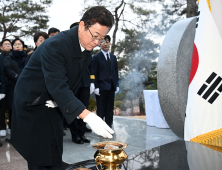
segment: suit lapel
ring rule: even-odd
[[[84,62],[83,69],[85,69],[85,71],[88,67],[92,59],[92,56],[90,51],[87,51],[86,54]]]
[[[87,51],[86,54],[85,60],[83,60],[83,56],[80,60],[84,61],[82,63],[82,67],[79,75],[76,82],[77,82],[72,90],[74,91],[74,94],[78,89],[78,87],[83,76],[83,75],[86,71],[92,59],[91,52]]]
[[[111,66],[111,70],[113,70],[114,64],[114,59],[112,55],[111,56],[111,52],[110,54]]]
[[[111,69],[103,53],[104,52],[100,52],[101,58],[102,60],[106,65],[109,69]],[[111,63],[111,65],[112,65],[112,64]]]
[[[84,65],[84,61],[82,56],[79,60],[80,70],[82,70]]]
[[[82,57],[82,53],[79,40],[78,35],[78,26],[75,27],[70,29],[70,36],[72,41],[73,47],[73,56],[71,57],[76,58]]]
[[[82,70],[84,65],[84,63],[87,58],[86,59],[88,51],[87,53],[86,51],[86,49],[83,53],[82,51],[82,56],[79,61],[80,66],[80,70]]]
[[[86,52],[86,55],[84,61],[83,58],[82,53],[78,36],[78,26],[71,28],[69,33],[72,41],[73,47],[73,56],[74,61],[79,62],[79,74],[76,82],[75,83],[74,88],[73,86],[72,90],[76,90],[83,76],[83,75],[88,67],[92,59],[91,54],[91,52],[89,51]],[[75,68],[72,70],[76,71]],[[77,61],[75,60],[78,59]]]

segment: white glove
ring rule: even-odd
[[[0,94],[0,100],[4,98],[5,96],[5,94]]]
[[[53,108],[58,107],[57,103],[53,101],[49,100],[47,101],[46,102],[45,106]]]
[[[114,132],[101,118],[94,113],[92,112],[90,112],[83,120],[86,124],[87,122],[90,127],[91,127],[92,131],[93,131],[97,134],[104,137],[105,138],[112,138],[114,137],[110,134],[114,134]]]
[[[116,87],[116,89],[115,93],[118,93],[119,89],[119,87]]]
[[[95,88],[95,87],[94,83],[91,83],[90,86],[90,94],[92,94],[94,92]]]
[[[96,88],[94,91],[95,94],[99,96],[100,96],[99,92],[99,88]]]

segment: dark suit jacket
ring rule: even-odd
[[[11,141],[12,144],[21,155],[31,164],[41,166],[50,166],[52,163],[51,138],[51,130],[55,135],[60,154],[62,154],[63,126],[63,114],[70,124],[86,107],[75,97],[74,93],[78,90],[82,77],[90,63],[92,58],[89,51],[86,54],[85,60],[83,60],[82,54],[79,43],[78,34],[78,26],[71,29],[60,33],[59,34],[48,39],[41,44],[34,53],[20,75],[15,88],[12,118]],[[45,106],[46,100],[53,100],[58,104],[59,108],[49,108]]]
[[[6,80],[7,80],[5,76],[4,67],[4,63],[5,57],[9,55],[10,54],[3,51],[2,52],[0,56],[0,84],[1,82],[0,87],[0,93],[2,94],[6,94]]]
[[[15,86],[19,76],[21,73],[23,69],[23,67],[19,67],[19,59],[15,57],[14,57],[12,53],[10,53],[5,57],[4,64],[4,68],[5,74],[7,78],[7,88],[6,92],[7,100],[7,108],[10,110],[12,110],[13,99]]]
[[[106,90],[110,90],[111,88],[111,83],[113,83],[114,87],[119,87],[119,83],[118,68],[116,56],[110,53],[111,64],[111,68],[109,65],[103,53],[100,50],[100,52],[93,56],[93,65],[95,76],[95,88],[99,88],[101,90],[99,91]]]
[[[80,87],[90,87],[90,83],[95,83],[95,79],[92,79],[91,76],[94,75],[93,66],[93,65],[92,61],[91,61],[89,66],[84,74],[82,78],[82,81]]]
[[[0,94],[5,94],[5,89],[6,91],[5,87],[6,83],[5,81],[4,66],[4,60],[1,58],[4,58],[3,54],[4,56],[3,52],[4,53],[3,51],[2,54],[0,56],[0,63],[1,61],[0,66]]]

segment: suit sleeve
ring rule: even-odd
[[[95,85],[95,76],[93,66],[93,61],[91,60],[89,67],[90,79],[90,83],[94,83]]]
[[[9,59],[10,56],[7,56],[4,61],[4,68],[5,74],[8,78],[8,79],[12,80],[16,82],[19,76],[19,74],[13,70],[11,63]]]
[[[52,41],[46,44],[45,45],[44,51],[42,53],[41,63],[42,65],[42,69],[44,76],[46,87],[49,93],[52,97],[53,99],[58,105],[61,111],[64,115],[66,119],[69,124],[80,114],[81,114],[85,107],[74,95],[67,82],[68,82],[68,78],[66,76],[66,70],[64,65],[65,61],[65,57],[69,56],[72,57],[70,51],[67,51],[67,47],[62,46],[59,40],[57,41]]]
[[[96,56],[95,55],[92,59],[93,71],[94,71],[95,79],[94,84],[95,82],[95,88],[99,88],[98,83],[98,61]]]
[[[117,84],[116,87],[119,87],[119,80],[118,67],[118,63],[115,55],[116,68],[115,66],[115,72],[117,80]]]
[[[4,64],[2,64],[2,63],[1,61],[0,65],[0,94],[5,94],[5,81],[4,68]],[[1,56],[0,58],[0,62],[1,60],[2,61]]]

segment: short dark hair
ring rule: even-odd
[[[60,30],[56,28],[53,27],[48,30],[48,35],[50,35],[52,33],[60,32]]]
[[[70,27],[70,29],[74,27],[79,25],[79,22],[77,22],[73,23]]]
[[[34,42],[38,42],[37,41],[40,36],[42,36],[46,39],[50,37],[49,36],[46,32],[38,32],[34,34]]]
[[[5,41],[9,41],[11,45],[11,41],[8,39],[4,39],[0,42],[0,46],[2,46]]]
[[[110,43],[111,40],[111,37],[108,35],[107,34],[104,38],[105,40],[108,39]]]
[[[96,6],[92,7],[85,12],[81,20],[79,21],[83,21],[85,23],[85,27],[87,28],[95,24],[95,23],[99,23],[101,25],[109,27],[111,29],[114,23],[114,18],[111,12],[104,7],[102,6]]]
[[[16,40],[17,41],[18,39],[22,44],[24,48],[24,41],[22,40],[18,37],[17,37],[12,41],[11,45],[13,46]]]

